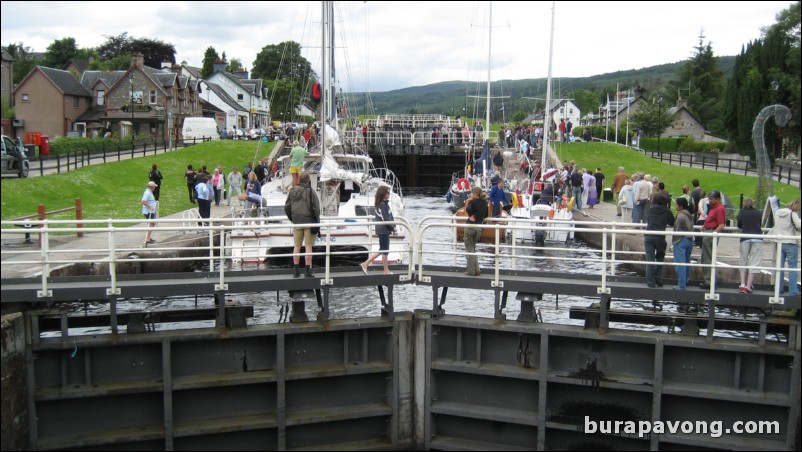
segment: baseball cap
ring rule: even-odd
[[[149,181],[148,186],[151,187],[157,187],[158,185],[153,181]]]

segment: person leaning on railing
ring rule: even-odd
[[[796,199],[788,203],[786,207],[778,210],[774,215],[774,226],[770,233],[771,235],[786,236],[795,236],[796,240],[778,240],[781,244],[781,257],[779,266],[783,268],[787,266],[789,270],[788,283],[788,296],[800,296],[800,291],[797,285],[799,274],[799,268],[797,264],[799,256],[800,242],[800,200]],[[784,282],[784,274],[781,270],[777,276],[776,284],[780,284],[781,293],[785,291],[782,286]]]
[[[674,229],[675,234],[672,237],[672,241],[675,267],[675,271],[677,278],[677,286],[672,287],[675,290],[684,290],[687,286],[689,280],[690,268],[684,264],[689,264],[691,253],[694,245],[691,237],[682,233],[693,232],[693,219],[689,209],[689,203],[687,199],[681,197],[676,200],[676,205],[677,215],[675,220]]]

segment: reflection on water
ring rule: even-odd
[[[560,247],[570,250],[571,259],[565,260],[530,259],[502,260],[502,268],[524,270],[541,270],[581,274],[598,273],[601,268],[597,253],[579,239],[565,244],[547,246]],[[381,305],[377,287],[356,287],[352,288],[332,288],[330,294],[330,318],[355,318],[380,316]],[[489,290],[450,288],[443,308],[447,314],[492,318],[494,311],[494,292]],[[439,190],[417,188],[405,192],[405,217],[414,229],[425,216],[452,215],[450,205]],[[264,292],[260,293],[228,294],[229,300],[254,306],[254,317],[248,320],[249,324],[265,324],[278,322],[283,309],[287,309],[291,302],[288,293]],[[569,320],[569,311],[572,306],[587,307],[599,299],[544,294],[542,301],[535,303],[543,322],[582,325],[583,320]],[[118,311],[173,309],[215,306],[213,297],[197,298],[176,297],[157,300],[122,300],[118,302]],[[395,311],[413,311],[417,309],[432,309],[435,296],[431,287],[411,284],[395,285],[394,298]],[[654,309],[653,301],[613,300],[613,308],[646,312]],[[465,267],[464,256],[432,255],[432,265]],[[172,324],[164,323],[155,325],[157,329],[190,328],[215,325],[213,321]],[[426,235],[428,240],[451,243],[451,229],[439,228]],[[510,293],[505,311],[508,319],[515,319],[520,312],[520,304],[515,298],[516,293]],[[667,331],[667,327],[610,323],[612,328],[634,329],[646,331]],[[107,304],[98,304],[87,307],[82,306],[76,310],[91,312],[108,311]],[[315,300],[306,303],[307,314],[314,320],[317,309]],[[495,264],[492,257],[480,256],[480,267],[489,268]],[[232,269],[253,270],[264,267],[258,264],[243,264]],[[479,244],[477,252],[492,252],[492,246]],[[86,329],[83,333],[101,333],[109,329]],[[619,269],[618,274],[635,275],[631,269]],[[742,337],[742,331],[731,337]],[[665,309],[676,309],[673,305]]]

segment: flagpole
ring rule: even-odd
[[[616,87],[616,104],[615,127],[615,139],[616,145],[618,142],[618,132],[620,107],[619,90],[619,84],[617,84]]]
[[[609,129],[609,112],[610,106],[609,93],[607,93],[607,103],[606,107],[605,124],[605,141],[609,141],[608,137]]]
[[[626,131],[625,144],[628,148],[629,146],[629,120],[631,100],[629,90],[628,88],[627,97],[628,104],[627,113],[627,118]]]

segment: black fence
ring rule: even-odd
[[[721,158],[718,154],[712,153],[701,155],[697,153],[667,152],[653,151],[632,147],[637,151],[662,162],[677,165],[712,170],[734,174],[751,175],[756,175],[756,161],[748,160]],[[775,165],[772,169],[772,179],[792,185],[799,185],[801,172],[799,168]]]
[[[30,158],[31,172],[41,175],[66,172],[91,165],[112,162],[164,153],[198,143],[211,140],[211,137],[193,139],[186,143],[182,140],[173,141],[171,146],[162,139],[150,138],[144,138],[123,144],[119,142],[109,141],[109,147],[99,150],[80,150],[64,153],[56,153],[46,156],[38,155],[36,159]]]

